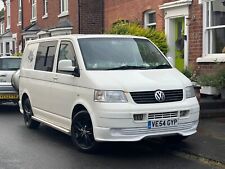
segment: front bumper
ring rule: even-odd
[[[0,85],[0,103],[10,102],[14,102],[17,103],[19,99],[19,97],[18,92],[12,87],[14,86],[8,85]]]
[[[169,103],[149,105],[126,105],[114,106],[110,107],[110,105],[101,105],[101,109],[96,106],[97,112],[94,116],[92,114],[92,120],[94,117],[94,124],[93,128],[96,141],[139,141],[145,138],[152,137],[158,137],[172,135],[177,135],[188,136],[193,134],[197,132],[197,128],[199,119],[199,106],[198,102],[196,98],[191,98],[193,99],[188,99],[179,103]],[[148,129],[148,115],[152,113],[158,113],[175,112],[179,112],[177,117],[178,122],[177,126],[163,127]],[[145,118],[141,121],[135,121],[133,117],[134,114],[144,114]],[[189,112],[187,116],[181,117],[180,112],[185,110]],[[164,119],[173,119],[171,118],[161,118]],[[161,120],[160,118],[156,120]]]
[[[145,138],[154,137],[159,137],[163,136],[176,135],[189,136],[195,134],[197,131],[198,121],[192,121],[194,122],[186,123],[182,124],[182,123],[175,127],[169,127],[152,129],[148,129],[147,127],[127,128],[108,128],[98,127],[94,128],[96,141],[139,141]]]

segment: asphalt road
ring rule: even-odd
[[[206,169],[213,168],[212,166],[208,165],[200,160],[192,158],[167,147],[163,141],[158,140],[137,142],[135,143],[112,143],[104,144],[101,151],[96,154],[85,154],[77,151],[72,144],[69,136],[43,125],[37,130],[27,129],[24,124],[22,115],[21,115],[16,107],[8,106],[0,106],[0,169],[77,169],[182,169]],[[188,144],[188,140],[184,143]]]

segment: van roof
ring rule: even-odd
[[[28,43],[39,42],[51,40],[68,39],[72,39],[76,38],[74,39],[89,38],[136,38],[147,39],[144,37],[139,36],[127,35],[122,35],[106,34],[73,34],[69,35],[57,36],[44,38],[28,41]]]

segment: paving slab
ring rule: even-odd
[[[201,119],[200,122],[198,129],[198,132],[194,135],[190,137],[183,142],[178,144],[172,144],[172,147],[180,151],[206,158],[215,161],[219,162],[225,165],[225,118],[214,118],[212,119]]]

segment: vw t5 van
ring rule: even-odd
[[[41,122],[70,135],[75,145],[81,150],[86,152],[95,150],[99,142],[132,141],[138,141],[146,138],[167,136],[177,140],[181,140],[195,133],[198,124],[199,116],[199,105],[197,100],[190,80],[188,79],[169,63],[167,59],[154,44],[144,37],[110,35],[68,35],[68,36],[44,38],[28,42],[25,49],[20,71],[19,93],[20,97],[20,110],[23,114],[25,123],[28,128],[37,128]]]

